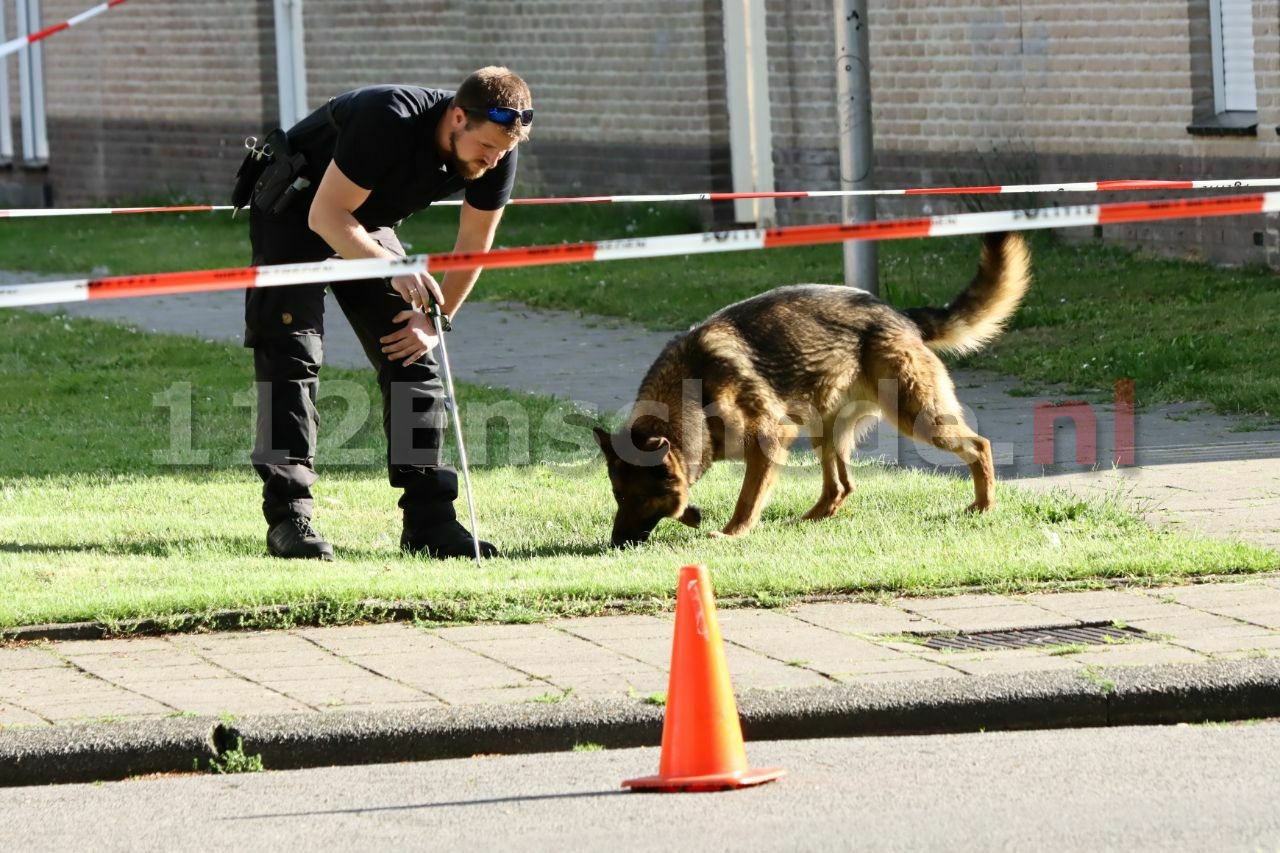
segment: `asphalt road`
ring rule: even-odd
[[[752,767],[782,765],[790,774],[779,782],[735,792],[661,795],[623,792],[621,780],[656,772],[657,749],[592,751],[222,776],[183,776],[112,783],[0,790],[0,834],[6,849],[27,851],[264,850],[476,849],[495,850],[978,850],[1276,850],[1280,845],[1280,724],[1155,727],[749,743]]]

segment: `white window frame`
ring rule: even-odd
[[[1254,48],[1252,0],[1209,0],[1210,14],[1215,112],[1219,114],[1230,112],[1257,112],[1256,73],[1254,63]]]

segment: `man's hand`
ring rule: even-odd
[[[395,276],[391,280],[391,285],[400,296],[415,309],[428,310],[432,300],[441,305],[443,311],[444,297],[439,285],[431,275],[424,271]]]
[[[419,310],[404,310],[395,315],[393,322],[405,322],[404,327],[380,339],[382,350],[390,362],[400,360],[406,365],[412,364],[436,347],[438,341],[433,324],[429,317]]]

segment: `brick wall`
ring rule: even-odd
[[[1194,117],[1213,112],[1207,0],[1140,0],[1087,4],[1057,0],[1026,0],[1016,5],[994,0],[912,2],[870,5],[871,64],[876,183],[885,187],[1078,181],[1115,178],[1272,177],[1280,150],[1280,54],[1276,50],[1280,2],[1254,0],[1259,129],[1256,137],[1201,137],[1186,132]],[[835,85],[830,1],[821,0],[768,0],[771,80],[778,183],[781,189],[836,187],[839,155],[831,140],[837,129],[828,101]],[[1274,217],[1246,217],[1227,220],[1107,227],[1104,237],[1167,253],[1234,262],[1277,262],[1280,242]],[[933,213],[967,207],[1039,206],[1051,202],[1046,196],[1001,197],[881,199],[880,217]],[[838,203],[803,202],[781,209],[791,221],[815,221],[838,215]],[[1155,197],[1149,194],[1108,195],[1104,201]],[[1070,203],[1093,202],[1097,196],[1052,199]]]
[[[308,0],[306,11],[309,92],[314,102],[355,86],[391,80],[452,89],[474,68],[489,64],[508,64],[530,83],[538,116],[531,139],[522,150],[518,193],[582,194],[674,191],[691,187],[723,189],[728,185],[728,142],[719,0],[656,0],[642,4],[603,0],[474,0],[465,4],[400,0],[358,4],[337,0]]]
[[[902,0],[870,6],[871,60],[877,183],[882,186],[1063,181],[1131,177],[1234,177],[1272,174],[1280,149],[1280,51],[1276,50],[1280,0],[1254,0],[1259,129],[1256,137],[1214,138],[1189,135],[1186,125],[1213,106],[1208,59],[1208,0],[1114,0],[1105,4],[1042,0]],[[313,103],[356,85],[392,81],[451,87],[476,66],[497,62],[512,66],[531,83],[538,113],[533,137],[523,150],[519,194],[621,193],[728,189],[729,161],[720,0],[621,2],[617,0],[369,0],[307,0],[305,10],[309,97]],[[271,0],[152,0],[123,6],[45,41],[51,163],[48,176],[59,206],[150,193],[182,192],[196,199],[221,202],[242,152],[241,138],[275,122],[275,61]],[[835,115],[834,16],[830,0],[765,0],[776,182],[779,189],[831,189],[839,185]],[[1166,251],[1237,261],[1280,260],[1280,227],[1258,219],[1108,228],[1106,236]],[[1042,197],[881,200],[878,213],[886,218],[983,204],[988,207],[1051,203]],[[782,222],[826,221],[839,214],[836,200],[780,202]],[[54,23],[82,10],[86,0],[45,0],[44,21]]]
[[[228,184],[243,154],[242,139],[261,125],[263,115],[275,111],[275,62],[269,3],[252,0],[151,0],[147,3],[124,5],[45,40],[45,81],[50,153],[48,174],[56,205],[72,205],[96,199],[186,193],[202,201],[225,203]],[[85,0],[44,0],[42,17],[48,25],[85,10]]]

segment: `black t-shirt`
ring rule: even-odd
[[[474,181],[466,182],[439,156],[434,135],[450,105],[453,91],[398,85],[365,86],[338,96],[289,130],[291,145],[307,154],[308,166],[304,173],[317,187],[331,159],[352,182],[372,192],[353,215],[368,230],[394,225],[411,214],[462,189],[467,203],[480,210],[498,210],[510,200],[516,171],[517,152],[514,148],[493,168]]]

